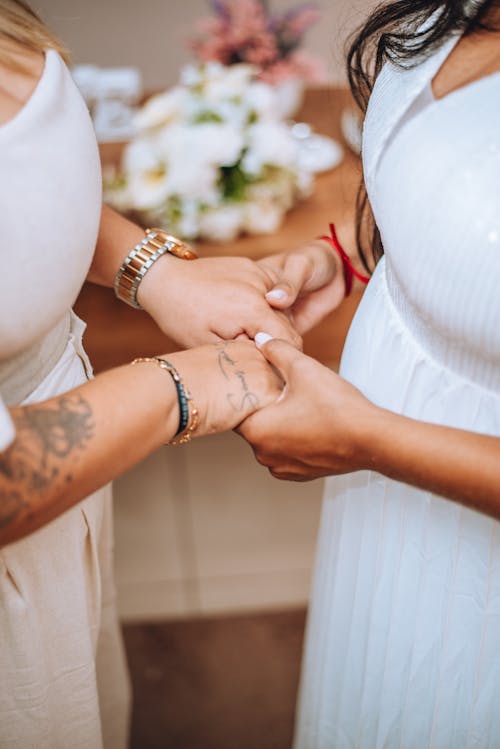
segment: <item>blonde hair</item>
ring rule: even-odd
[[[68,51],[24,0],[0,0],[0,36],[16,43],[27,50],[42,53],[49,48],[56,50],[67,63],[69,59]],[[0,45],[0,63],[17,70],[21,71],[25,69],[22,63]]]

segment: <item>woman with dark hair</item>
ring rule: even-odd
[[[279,478],[301,480],[346,473],[327,482],[308,625],[295,746],[299,749],[459,749],[500,747],[500,383],[500,2],[400,0],[380,6],[358,35],[349,53],[349,72],[354,94],[366,111],[363,142],[364,181],[368,200],[361,196],[358,234],[367,268],[371,265],[367,236],[376,266],[348,335],[339,376],[265,333],[256,336],[263,352],[282,373],[287,387],[279,402],[250,417],[241,429],[259,458]],[[292,305],[299,330],[337,303],[353,277],[350,262],[342,259],[344,275],[322,269],[329,247],[325,240],[265,263],[303,263],[305,287],[317,291],[295,302],[295,289],[282,287],[282,305]]]
[[[109,481],[165,443],[176,444],[197,436],[232,428],[258,407],[273,402],[281,391],[281,381],[249,339],[258,328],[266,325],[298,344],[299,338],[285,315],[273,311],[263,296],[274,284],[269,275],[245,258],[194,259],[192,251],[179,240],[158,229],[144,230],[102,205],[102,187],[98,149],[89,114],[65,64],[65,50],[24,1],[0,0],[0,254],[3,272],[0,277],[0,746],[4,749],[124,749],[127,745],[129,689],[117,617],[112,568],[112,511]],[[147,357],[92,378],[90,365],[82,344],[83,324],[70,310],[86,277],[100,285],[113,286],[119,299],[147,310],[164,332],[189,350],[162,357]]]

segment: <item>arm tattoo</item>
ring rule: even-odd
[[[13,521],[28,505],[23,498],[28,493],[41,492],[62,479],[67,481],[71,480],[70,474],[62,475],[64,469],[63,460],[82,450],[94,434],[91,406],[79,395],[67,394],[60,397],[49,406],[31,405],[19,410],[14,417],[16,429],[16,439],[9,449],[0,455],[0,528]]]
[[[226,349],[227,343],[216,344],[218,355],[218,361],[219,367],[225,379],[229,381],[235,378],[238,392],[228,392],[226,396],[228,402],[233,409],[237,412],[241,412],[245,410],[249,407],[255,410],[259,407],[259,400],[257,395],[250,390],[246,378],[246,373],[242,370],[237,368],[237,362],[230,357]]]

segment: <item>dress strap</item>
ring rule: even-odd
[[[455,35],[444,43],[439,50],[416,67],[401,67],[389,62],[384,65],[377,79],[368,105],[363,132],[363,161],[365,180],[369,191],[374,179],[382,153],[394,130],[411,105],[432,80],[460,38],[460,35]]]

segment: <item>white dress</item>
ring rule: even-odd
[[[361,472],[327,481],[306,642],[295,742],[296,749],[496,749],[500,748],[500,523],[450,501],[370,472]],[[457,40],[452,40],[417,68],[401,70],[388,63],[375,84],[365,123],[363,158],[367,187],[386,253],[378,265],[353,322],[344,351],[341,372],[376,404],[409,417],[487,434],[500,436],[500,74],[491,75],[436,101],[426,101],[425,90]]]
[[[43,401],[79,385],[91,377],[91,368],[82,346],[83,324],[70,309],[85,279],[94,251],[101,211],[101,180],[98,150],[88,112],[61,58],[53,51],[47,52],[42,76],[28,102],[14,118],[0,127],[0,203],[1,211],[0,254],[2,269],[0,276],[0,458],[15,436],[7,406]],[[111,491],[107,486],[27,537],[0,549],[0,748],[10,749],[125,749],[127,743],[129,686],[116,612],[112,565],[112,538]],[[1,495],[0,502],[8,502],[8,496]]]

